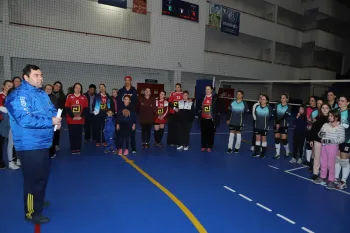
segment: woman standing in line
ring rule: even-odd
[[[278,103],[273,111],[274,111],[274,123],[275,143],[276,153],[274,157],[275,159],[279,159],[280,158],[280,154],[281,142],[285,150],[286,153],[285,156],[288,157],[291,155],[290,150],[288,143],[288,129],[289,125],[288,123],[288,119],[291,114],[291,109],[288,103],[288,97],[285,93],[280,96],[280,103]]]
[[[230,132],[229,136],[228,149],[227,153],[232,155],[233,149],[233,145],[235,137],[236,135],[235,151],[233,152],[238,153],[241,145],[241,133],[243,129],[244,122],[243,121],[243,117],[244,113],[249,112],[248,106],[247,105],[245,101],[243,101],[244,93],[243,91],[239,90],[236,95],[236,100],[232,101],[231,106],[230,104],[229,109],[230,113],[228,114],[227,123],[229,127],[229,132]]]
[[[165,99],[166,93],[165,91],[161,91],[159,95],[159,97],[156,101],[156,112],[154,122],[154,131],[155,147],[163,147],[162,140],[164,133],[164,129],[166,122],[167,124],[168,107],[168,103]]]
[[[349,99],[346,95],[341,95],[338,103],[341,116],[340,119],[341,124],[345,129],[345,142],[339,145],[340,155],[336,156],[335,173],[335,182],[337,187],[335,188],[342,190],[347,188],[347,180],[349,176],[350,172],[350,165],[349,160],[350,156],[349,151],[350,153],[350,126],[349,128],[350,120],[350,110],[348,107],[349,103]],[[342,178],[343,179],[339,180],[340,174],[341,171],[342,173]]]
[[[190,139],[190,133],[194,119],[195,119],[196,111],[194,105],[194,104],[189,98],[189,92],[184,90],[183,95],[183,100],[179,101],[178,104],[178,108],[174,111],[176,111],[175,116],[177,122],[178,136],[179,147],[177,147],[177,150],[183,150],[187,151],[189,149]]]
[[[312,118],[312,114],[316,109],[317,111],[317,97],[315,96],[310,96],[309,101],[309,105],[307,105],[305,110],[307,122],[306,129],[307,129],[305,146],[306,154],[306,161],[304,161],[304,165],[309,167],[309,170],[313,169],[312,168],[311,158],[312,156],[312,148],[310,145],[310,131],[314,122],[314,119]]]
[[[117,118],[117,123],[116,128],[119,132],[120,139],[117,141],[119,141],[119,145],[117,145],[118,155],[123,155],[127,156],[129,153],[129,143],[132,136],[132,134],[136,127],[136,112],[133,110],[135,109],[131,104],[131,98],[129,95],[125,95],[123,99],[123,105],[119,108]],[[131,115],[124,115],[123,112],[125,109],[129,111]],[[124,146],[124,150],[123,152],[123,148]]]
[[[168,100],[169,104],[168,124],[167,144],[172,147],[178,146],[177,138],[178,138],[177,134],[177,130],[176,128],[177,124],[175,118],[175,109],[179,106],[177,106],[179,101],[183,99],[183,95],[180,82],[175,85],[175,91],[171,93]]]
[[[106,141],[104,137],[103,131],[106,117],[107,115],[107,110],[110,109],[110,98],[109,94],[106,93],[106,88],[105,84],[100,84],[99,87],[100,92],[95,96],[93,104],[94,114],[95,115],[94,120],[93,126],[94,128],[94,133],[96,141],[96,147],[99,147],[102,142],[104,146],[107,146]]]
[[[58,108],[63,110],[62,116],[66,115],[65,114],[64,111],[65,106],[66,96],[63,91],[63,86],[61,82],[60,81],[56,81],[53,85],[53,91],[52,93],[56,96],[58,104],[57,102],[57,104]],[[56,130],[54,133],[54,143],[56,151],[59,151],[60,139],[60,130]]]
[[[142,133],[141,132],[142,148],[147,148],[148,150],[151,137],[151,132],[154,120],[154,112],[156,109],[156,103],[155,99],[151,96],[151,92],[150,88],[146,88],[144,92],[144,96],[139,97],[139,101],[138,101],[140,109],[140,122]]]
[[[254,113],[256,117],[255,126],[255,131],[254,133],[256,137],[255,150],[253,156],[253,157],[257,157],[264,158],[265,156],[267,145],[267,136],[269,129],[269,124],[271,119],[273,115],[273,111],[272,110],[268,104],[270,98],[266,95],[262,95],[260,99],[259,104],[256,108]]]
[[[44,90],[48,95],[52,104],[54,105],[57,110],[58,108],[58,101],[56,96],[54,94],[53,96],[52,89],[53,91],[53,86],[49,84],[47,84],[44,86]],[[54,144],[54,140],[53,143],[51,147],[50,148],[50,157],[53,158],[56,156],[56,149]]]
[[[10,120],[8,114],[7,108],[4,106],[0,106],[0,111],[2,116],[2,120],[0,124],[0,137],[3,137],[5,142],[5,138],[9,139],[8,140],[7,150],[8,160],[8,167],[13,170],[18,170],[20,165],[16,163],[16,161],[14,157],[13,149],[14,145],[12,133],[10,126]],[[10,94],[14,89],[13,87],[13,83],[8,80],[7,79],[7,83],[5,80],[4,88],[4,92],[2,93],[6,93],[6,96]],[[2,146],[1,149],[2,151]]]
[[[67,113],[66,119],[68,124],[69,136],[70,146],[72,154],[80,154],[81,150],[82,138],[83,126],[85,122],[85,117],[88,113],[88,101],[85,95],[82,94],[82,85],[79,83],[75,83],[73,86],[74,93],[68,95],[65,105],[66,115]]]
[[[313,174],[312,178],[313,180],[317,179],[317,178],[319,174],[320,164],[320,158],[322,145],[321,140],[322,139],[318,134],[320,131],[323,125],[328,122],[328,117],[330,110],[331,110],[329,105],[325,103],[321,105],[321,109],[318,116],[316,117],[315,121],[312,125],[312,127],[310,131],[310,145],[312,148],[312,153],[314,161],[313,164]]]
[[[213,94],[213,88],[210,84],[205,87],[205,92],[206,94],[201,104],[202,104],[201,112],[200,116],[201,138],[201,144],[202,148],[201,151],[204,152],[211,152],[214,144],[214,140],[216,131],[217,120],[218,114],[217,101],[218,99],[217,95]]]

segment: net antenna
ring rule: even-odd
[[[299,106],[303,103],[307,103],[310,96],[314,95],[323,98],[328,90],[331,90],[338,93],[340,92],[344,93],[343,90],[339,91],[341,89],[345,87],[350,88],[350,80],[341,79],[337,80],[259,80],[237,79],[230,79],[228,80],[218,80],[220,87],[227,86],[231,86],[234,90],[235,94],[239,90],[244,91],[244,100],[247,101],[257,102],[258,94],[267,94],[270,98],[270,104],[278,103],[280,98],[281,94],[287,94],[290,100],[293,99],[293,102],[289,100],[289,104],[293,106]],[[348,85],[340,85],[342,84],[335,85],[338,83],[348,83]],[[221,97],[227,99],[234,99],[236,98]],[[295,102],[294,100],[299,100]]]

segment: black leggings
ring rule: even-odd
[[[201,140],[202,148],[208,148],[212,149],[213,145],[214,145],[214,141],[216,129],[213,119],[207,119],[201,118]]]
[[[142,142],[143,143],[149,144],[151,136],[151,130],[153,125],[151,124],[141,124],[141,128],[142,132],[141,136]]]
[[[192,122],[180,122],[176,123],[178,124],[177,128],[179,129],[178,134],[178,140],[181,146],[185,146],[185,147],[189,146],[190,142],[190,134],[192,126]]]
[[[302,133],[296,132],[294,132],[293,141],[293,157],[296,159],[298,159],[302,157],[303,153],[305,138],[306,135]]]
[[[82,138],[83,125],[79,124],[68,124],[69,136],[70,145],[71,151],[81,150]]]

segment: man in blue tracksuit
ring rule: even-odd
[[[121,109],[123,109],[124,104],[123,101],[124,96],[127,95],[131,96],[131,102],[130,104],[133,112],[136,112],[136,108],[138,103],[138,97],[137,90],[133,87],[131,83],[132,81],[132,77],[128,76],[127,76],[123,79],[125,80],[125,84],[122,88],[118,90],[117,103],[117,107]],[[136,130],[132,130],[131,141],[131,145],[132,153],[136,153]],[[130,116],[130,112],[126,109],[123,110],[123,114],[124,116],[126,115]]]
[[[43,85],[43,77],[39,67],[32,65],[27,65],[23,70],[23,83],[9,95],[6,99],[5,105],[8,110],[15,148],[22,165],[21,164],[24,180],[24,204],[25,218],[35,224],[47,223],[50,219],[42,215],[47,184],[49,175],[50,161],[49,149],[53,141],[54,128],[55,124],[59,130],[61,126],[61,117],[56,117],[57,111],[51,102],[47,94],[41,89]]]

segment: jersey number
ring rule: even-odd
[[[101,104],[100,107],[102,109],[106,109],[106,104]]]
[[[158,113],[159,115],[163,114],[164,110],[162,109],[158,109]]]

